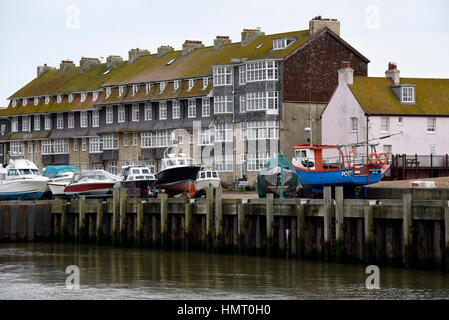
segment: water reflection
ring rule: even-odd
[[[230,255],[213,255],[196,252],[166,251],[63,244],[0,244],[0,299],[180,299],[374,299],[449,298],[449,275],[442,273],[396,269],[383,267],[381,271],[380,290],[367,290],[365,286],[365,266],[359,265],[327,264],[328,263]],[[68,290],[65,286],[65,268],[71,264],[79,266],[81,278],[81,289],[77,291]]]

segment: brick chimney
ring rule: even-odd
[[[66,71],[70,68],[75,66],[76,65],[72,62],[74,61],[68,60],[62,60],[60,64],[60,73],[64,73]]]
[[[388,69],[385,73],[386,77],[387,78],[391,79],[393,81],[394,85],[399,85],[400,83],[400,72],[397,68],[397,67],[396,63],[390,62],[389,61]]]
[[[82,57],[80,61],[80,73],[82,73],[88,70],[92,67],[96,65],[100,64],[100,59],[96,58],[92,58]]]
[[[37,78],[39,78],[50,70],[54,70],[56,68],[47,66],[47,64],[42,65],[44,66],[38,66],[37,69]]]
[[[166,46],[161,46],[157,48],[157,56],[158,58],[162,57],[168,53],[174,51],[174,48],[168,45]]]
[[[110,67],[123,61],[122,57],[120,56],[115,55],[111,55],[107,57],[107,59],[106,63],[107,67]]]
[[[151,54],[150,53],[148,50],[142,50],[138,48],[134,49],[132,49],[128,52],[129,56],[129,58],[128,63],[131,64],[138,60],[141,57],[147,55]]]
[[[219,50],[221,48],[225,45],[229,44],[232,42],[229,36],[216,36],[216,39],[214,39],[214,48],[215,50]]]
[[[258,29],[243,29],[242,33],[241,34],[241,44],[243,47],[248,45],[259,37],[262,36],[266,35],[265,34],[264,32],[261,32],[260,28],[256,28]]]
[[[312,36],[314,35],[326,27],[333,31],[335,33],[339,36],[340,36],[340,22],[336,19],[327,19],[329,18],[324,19],[320,16],[318,16],[309,21],[309,35]]]
[[[338,71],[338,81],[339,85],[345,84],[348,85],[352,85],[353,83],[353,77],[354,71],[351,67],[349,61],[342,61],[341,63],[341,67]]]
[[[187,55],[194,51],[195,49],[204,47],[204,44],[202,44],[202,41],[196,40],[186,40],[182,47],[182,52],[183,50],[182,56]]]

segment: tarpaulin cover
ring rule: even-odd
[[[51,178],[53,178],[57,177],[62,174],[68,172],[75,172],[79,171],[76,167],[72,166],[63,165],[60,165],[56,166],[47,166],[44,171],[43,176]]]
[[[270,192],[266,185],[267,180],[271,185],[280,186],[281,167],[283,169],[283,179],[284,183],[290,180],[289,190],[294,190],[299,184],[299,179],[297,175],[296,170],[290,162],[286,156],[281,154],[277,157],[269,159],[262,170],[258,175],[257,180],[257,190],[260,198],[265,198],[266,194]]]

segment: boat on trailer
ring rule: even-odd
[[[336,186],[342,186],[348,189],[355,190],[355,188],[379,182],[382,178],[382,170],[388,161],[388,157],[386,153],[375,153],[375,145],[370,145],[361,143],[346,146],[328,145],[312,145],[310,144],[298,145],[294,147],[294,156],[292,163],[297,173],[302,184],[303,188],[306,193],[322,193],[325,186],[335,187]],[[361,153],[357,153],[357,147],[366,147],[371,146],[371,152],[369,156],[366,156]],[[350,146],[349,152],[345,155],[342,148]]]
[[[90,170],[82,173],[78,172],[74,174],[70,183],[65,187],[64,192],[66,196],[71,197],[76,197],[80,195],[93,196],[97,196],[102,197],[112,195],[112,190],[116,184],[120,182],[121,179],[117,176],[103,170]]]

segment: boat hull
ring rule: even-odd
[[[196,179],[197,175],[200,170],[200,166],[186,166],[184,167],[177,167],[168,169],[160,172],[156,174],[157,181],[156,184],[156,188],[161,189],[165,189],[167,194],[171,196],[177,195],[183,193],[188,193],[190,185],[193,184]]]
[[[112,192],[112,188],[113,188],[116,182],[108,182],[106,183],[86,183],[69,185],[65,187],[64,192],[67,195],[93,195],[97,196],[106,195]]]
[[[207,180],[195,181],[194,183],[196,192],[197,191],[199,191],[208,187],[211,187],[218,188],[220,184],[220,180],[216,179]]]
[[[149,191],[154,189],[156,184],[156,180],[133,180],[131,181],[122,181],[121,184],[122,187],[129,190],[133,189],[137,189],[141,193],[139,193],[141,197],[145,197],[149,195]]]
[[[354,173],[354,169],[345,169],[330,171],[310,171],[302,170],[297,168],[297,173],[304,189],[311,189],[316,192],[322,191],[323,187],[328,186],[335,187],[333,186],[354,187],[372,184],[379,182],[382,178],[381,168],[368,168],[368,174],[356,175]]]
[[[9,180],[3,181],[0,185],[0,199],[13,200],[24,200],[41,199],[47,190],[48,186],[46,180],[34,180],[23,179],[19,180],[15,180],[7,181]]]

